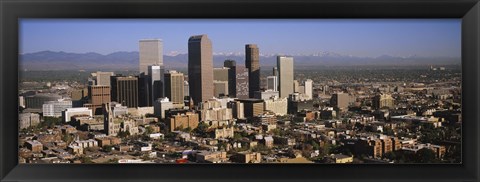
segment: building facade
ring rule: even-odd
[[[139,71],[141,75],[142,73],[147,76],[148,70],[148,66],[153,65],[163,65],[163,44],[162,40],[158,39],[147,39],[143,40],[139,40]]]
[[[245,65],[246,67],[249,71],[248,78],[249,76],[249,98],[253,98],[254,96],[254,92],[260,90],[260,76],[259,49],[256,44],[248,44],[246,45],[245,46],[245,58],[246,56]]]
[[[115,76],[117,77],[112,77],[112,96],[113,100],[121,104],[130,108],[134,108],[139,106],[138,101],[139,96],[138,93],[138,79],[137,77],[129,76]]]
[[[278,85],[280,98],[284,98],[289,96],[288,95],[294,92],[294,68],[293,57],[278,56],[277,58],[278,78]]]
[[[214,93],[213,82],[213,63],[212,48],[212,44],[209,38],[205,35],[198,35],[189,37],[188,46],[188,73],[189,83],[190,95],[195,105],[203,101],[205,101],[213,97]]]
[[[183,104],[184,102],[184,77],[183,73],[178,72],[174,70],[172,70],[167,73],[165,73],[165,97],[169,98],[173,103],[178,104]]]

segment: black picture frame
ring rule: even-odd
[[[80,0],[0,0],[0,52],[1,57],[0,66],[0,180],[5,181],[210,181],[386,181],[479,181],[479,121],[480,111],[479,107],[480,33],[480,5],[478,0],[305,0],[298,1],[262,0],[245,0],[241,1],[229,0],[204,0],[200,1],[188,0],[134,1]],[[462,18],[462,91],[463,119],[462,164],[405,164],[391,165],[379,164],[357,165],[319,165],[291,164],[274,165],[270,164],[246,165],[239,164],[231,165],[205,165],[201,164],[187,165],[138,164],[96,165],[59,164],[51,165],[18,165],[18,56],[19,18],[248,18],[401,18]]]

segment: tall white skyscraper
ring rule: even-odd
[[[147,39],[143,40],[140,40],[139,43],[140,52],[139,53],[139,68],[140,74],[144,73],[146,75],[148,71],[148,66],[153,65],[157,65],[162,66],[163,64],[163,44],[162,40],[158,39]]]
[[[311,79],[307,79],[304,83],[304,87],[305,91],[304,92],[307,98],[307,100],[311,100],[313,97],[313,81]]]
[[[278,89],[278,81],[277,76],[268,76],[267,79],[267,89],[275,91],[279,90]]]
[[[279,92],[280,98],[284,98],[289,96],[288,95],[294,92],[294,87],[293,89],[294,83],[294,63],[293,57],[282,56],[278,56],[277,59],[278,76]]]

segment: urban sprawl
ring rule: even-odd
[[[296,71],[293,56],[277,56],[276,67],[260,72],[259,47],[255,44],[245,44],[245,65],[236,64],[238,60],[225,60],[222,68],[213,68],[212,43],[207,35],[194,35],[188,39],[188,69],[185,73],[173,70],[166,70],[163,64],[163,41],[158,39],[139,40],[139,73],[123,75],[102,70],[89,73],[88,81],[80,82],[68,80],[58,81],[24,81],[20,82],[19,101],[19,163],[257,163],[461,163],[461,69],[444,66],[427,66],[415,69],[397,68],[386,70],[365,69],[338,70],[319,76],[322,70]]]

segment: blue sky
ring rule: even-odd
[[[306,20],[292,19],[263,20],[219,19],[20,19],[20,53],[29,53],[48,50],[78,53],[95,52],[102,54],[107,54],[118,51],[138,51],[138,41],[141,39],[158,38],[163,40],[165,54],[175,51],[182,53],[187,53],[187,43],[190,35],[207,34],[213,43],[213,52],[244,52],[244,45],[250,43],[258,44],[261,54],[311,54],[325,51],[357,56],[378,56],[382,55],[403,56],[416,55],[421,56],[437,56],[460,57],[461,53],[461,19],[413,19],[409,20],[387,19],[310,19]]]

